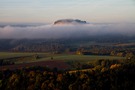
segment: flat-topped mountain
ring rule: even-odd
[[[86,23],[88,22],[77,19],[60,19],[62,20],[58,20],[54,22],[54,25],[70,25],[83,24],[88,24]]]

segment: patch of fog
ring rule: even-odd
[[[8,38],[17,39],[24,39],[22,38],[34,39],[47,38],[45,39],[54,38],[68,38],[73,37],[73,38],[89,36],[103,35],[112,34],[118,34],[128,36],[134,36],[135,34],[135,24],[86,24],[80,25],[82,24],[76,25],[58,25],[48,24],[46,25],[29,26],[23,27],[17,26],[15,27],[11,25],[3,26],[5,27],[0,27],[0,39],[10,39]]]

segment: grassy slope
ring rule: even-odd
[[[91,55],[76,55],[62,54],[56,54],[52,55],[54,54],[40,53],[18,53],[4,52],[0,52],[0,59],[7,58],[19,57],[24,56],[30,56],[36,54],[37,54],[43,58],[41,58],[36,60],[30,61],[32,60],[26,62],[33,62],[42,61],[46,61],[51,60],[51,57],[53,57],[53,60],[58,60],[69,61],[73,61],[77,60],[78,61],[84,62],[88,61],[86,62],[90,61],[102,59],[107,59],[112,60],[116,59],[117,60],[124,59],[124,57],[120,57],[110,56],[105,56]],[[20,60],[19,61],[20,63]]]
[[[24,56],[29,56],[34,54],[32,53],[19,53],[7,52],[0,52],[0,59],[9,58],[19,57]]]
[[[105,59],[111,59],[109,60],[118,59],[122,59],[125,57],[121,57],[109,56],[105,56],[91,55],[62,55],[54,56],[56,55],[53,56],[52,54],[53,60],[92,60]],[[50,58],[49,56],[48,58],[44,58],[44,60],[49,60]]]
[[[124,57],[120,57],[110,56],[105,56],[91,55],[64,55],[60,54],[62,55],[53,55],[49,57],[44,58],[37,60],[40,61],[46,61],[51,60],[51,57],[53,57],[54,62],[56,60],[61,60],[66,62],[71,61],[77,61],[83,63],[96,61],[94,60],[104,59],[115,60],[119,60],[126,59]]]

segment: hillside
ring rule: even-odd
[[[87,22],[86,21],[82,21],[78,19],[60,19],[62,20],[58,20],[54,22],[54,25],[75,25],[80,24],[78,25],[83,24],[87,24]]]

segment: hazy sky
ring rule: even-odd
[[[0,22],[44,22],[51,23],[58,19],[68,18],[85,20],[89,22],[124,22],[135,23],[135,0],[0,0]]]

